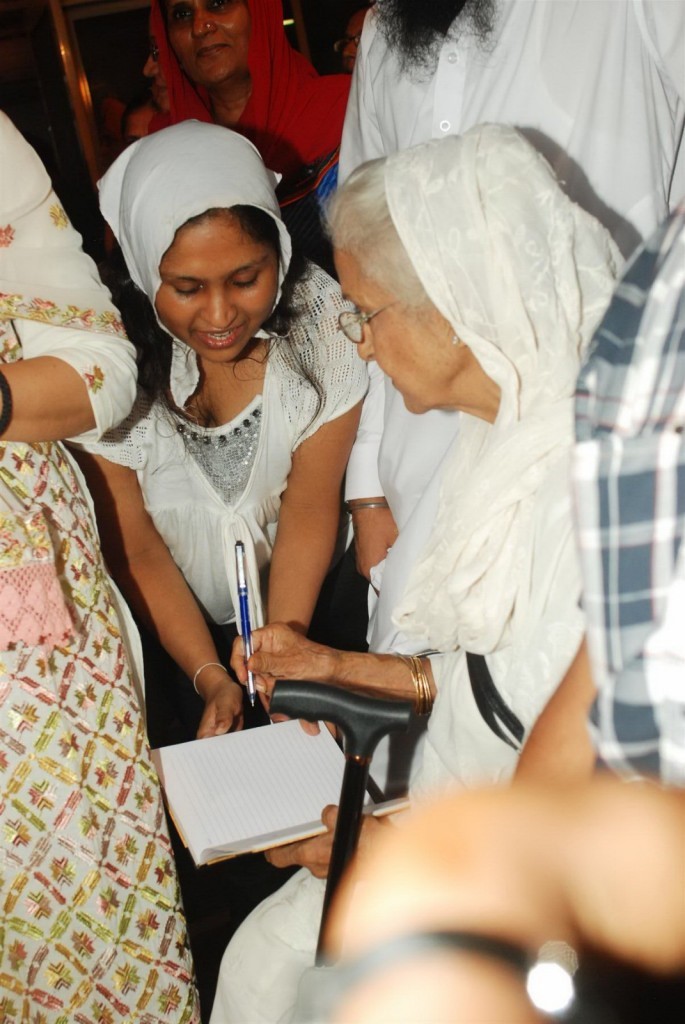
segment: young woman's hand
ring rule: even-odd
[[[203,681],[198,688],[205,702],[205,708],[197,734],[198,739],[225,734],[230,731],[237,731],[243,728],[243,690],[226,672],[217,672],[216,676]]]

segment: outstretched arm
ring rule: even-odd
[[[95,424],[95,417],[85,382],[74,368],[61,359],[48,356],[43,356],[0,366],[11,392],[12,416],[7,428],[1,435],[3,440],[24,442],[60,440],[90,430]],[[4,408],[4,402],[0,401],[0,414]]]
[[[276,623],[253,631],[253,653],[246,668],[242,638],[238,637],[234,643],[231,666],[241,683],[246,683],[248,666],[258,677],[258,688],[268,699],[278,679],[296,679],[327,683],[366,692],[371,696],[415,700],[416,694],[411,668],[402,658],[395,655],[340,651],[311,641],[286,625]],[[429,658],[423,657],[420,662],[427,677],[432,698],[436,691]]]
[[[567,783],[587,781],[593,773],[596,757],[588,726],[589,711],[596,692],[591,673],[586,641],[583,640],[576,656],[561,683],[538,718],[526,742],[518,762],[515,775],[515,780]]]
[[[560,791],[557,787],[523,786],[462,793],[434,804],[388,835],[343,883],[332,911],[328,939],[334,962],[343,948],[347,960],[361,956],[400,936],[437,930],[466,931],[514,942],[533,956],[549,938],[564,939],[581,950],[585,945],[655,972],[681,971],[685,965],[685,919],[677,893],[682,893],[682,857],[685,828],[685,795],[649,786],[604,779]],[[437,1019],[469,1022],[479,1020],[507,1023],[537,1020],[520,978],[511,968],[474,952],[443,951],[388,960],[351,991],[329,1019],[349,1021]],[[412,1016],[417,992],[423,1002],[421,1017]]]
[[[188,677],[192,679],[200,666],[207,665],[197,680],[197,688],[205,703],[205,710],[198,733],[200,737],[220,734],[242,726],[242,690],[220,667],[208,664],[220,662],[210,632],[194,597],[146,509],[135,472],[94,455],[79,453],[78,458],[86,477],[95,502],[106,560],[117,582],[141,621],[149,628]]]
[[[22,442],[62,440],[91,432],[94,437],[120,422],[129,412],[135,396],[136,372],[133,346],[127,339],[26,320],[17,320],[7,324],[0,324],[0,338],[13,331],[21,342],[23,360],[0,364],[11,395],[12,413],[7,427],[2,434],[3,439]],[[0,416],[5,412],[5,397],[0,400]],[[9,344],[14,340],[10,333]]]
[[[268,620],[288,623],[301,632],[307,631],[323,580],[330,566],[340,523],[341,491],[342,480],[359,419],[360,404],[339,417],[324,424],[295,450],[286,489],[283,495],[269,577]]]

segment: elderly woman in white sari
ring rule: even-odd
[[[419,714],[432,710],[425,743],[413,773],[411,798],[459,784],[468,786],[507,779],[514,770],[522,741],[574,656],[581,640],[580,579],[573,538],[568,477],[574,386],[581,356],[610,297],[619,256],[605,229],[564,195],[548,165],[517,131],[503,126],[483,126],[458,137],[432,142],[361,167],[338,193],[329,215],[341,287],[358,312],[341,316],[341,324],[366,359],[375,358],[402,394],[410,412],[447,408],[461,413],[456,439],[442,463],[438,508],[425,548],[408,572],[405,591],[394,612],[395,623],[413,642],[416,655],[342,653],[315,645],[279,625],[255,632],[251,666],[267,699],[276,678],[305,678],[415,699]],[[306,866],[244,922],[226,951],[212,1023],[289,1020],[299,972],[313,962],[322,891],[335,812],[326,808],[327,835],[269,853],[272,863]],[[390,826],[370,820],[363,828],[362,843],[373,842],[374,831]],[[241,671],[241,649],[235,649],[234,666]]]

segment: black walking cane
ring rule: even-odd
[[[345,738],[345,766],[324,901],[316,955],[317,966],[324,966],[323,937],[328,909],[340,879],[356,849],[361,829],[363,806],[372,755],[379,740],[390,731],[407,730],[413,711],[412,703],[408,701],[382,700],[328,685],[298,681],[280,681],[275,686],[269,708],[271,714],[277,713],[314,722],[321,720],[335,723],[342,731]]]

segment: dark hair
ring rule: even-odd
[[[128,102],[123,111],[121,117],[121,135],[125,138],[127,134],[127,125],[129,117],[148,106],[152,107],[155,112],[159,111],[149,91],[145,91],[136,95]]]
[[[118,245],[100,269],[103,280],[112,293],[115,305],[119,308],[125,328],[137,351],[139,385],[153,399],[160,398],[168,404],[167,394],[169,386],[172,352],[174,342],[170,334],[158,324],[152,303],[145,294],[132,280]],[[297,311],[294,302],[294,292],[297,285],[308,273],[308,262],[298,254],[293,253],[276,308],[263,326],[265,330],[280,337],[287,336]],[[230,208],[231,215],[235,217],[243,230],[253,241],[270,246],[280,261],[280,241],[278,228],[273,217],[258,208],[238,205]],[[214,208],[188,220],[185,224],[192,224],[223,215],[229,211]],[[298,368],[320,396],[320,388],[301,363]]]

